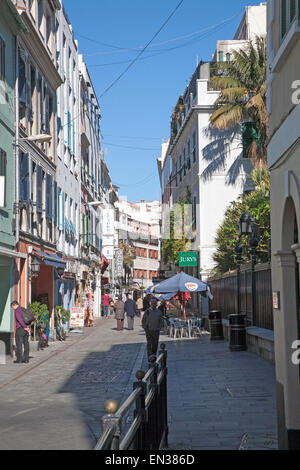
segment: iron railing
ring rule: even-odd
[[[167,403],[167,352],[165,349],[165,344],[161,344],[161,348],[157,360],[155,356],[150,356],[149,368],[146,374],[142,370],[137,371],[136,376],[138,381],[133,383],[133,391],[119,409],[118,404],[115,400],[109,400],[105,405],[106,414],[102,417],[102,434],[95,447],[94,450],[157,450],[168,447],[168,426]],[[123,433],[124,421],[129,411],[135,403],[132,423],[129,428],[125,433]]]
[[[255,291],[253,288],[251,269],[249,265],[241,267],[240,280],[241,306],[241,313],[245,315],[247,326],[256,326],[262,328],[273,330],[273,313],[272,294],[271,267],[267,264],[256,264],[254,275],[255,277]],[[237,278],[236,271],[208,281],[210,285],[214,298],[210,303],[211,310],[221,310],[223,318],[226,318],[231,314],[237,313]],[[255,301],[255,316],[253,310],[254,299]]]

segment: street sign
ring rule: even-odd
[[[182,267],[195,267],[198,265],[198,261],[197,252],[179,252],[178,256],[179,260],[179,266]]]

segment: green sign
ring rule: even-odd
[[[198,265],[197,258],[197,252],[179,252],[179,266],[182,267],[195,267]]]

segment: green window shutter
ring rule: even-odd
[[[242,124],[242,131],[243,151],[243,157],[247,157],[248,156],[250,147],[254,140],[255,140],[258,146],[260,146],[260,143],[256,127],[255,127],[254,123],[250,122],[247,122]]]
[[[219,51],[219,62],[223,62],[224,58],[224,56],[223,51]]]

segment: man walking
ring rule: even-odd
[[[135,301],[129,297],[129,294],[126,294],[125,311],[127,317],[128,329],[129,330],[133,330],[134,322],[134,316],[136,315],[137,311],[137,309]]]
[[[13,363],[29,363],[29,339],[30,327],[24,323],[22,312],[22,309],[17,301],[13,301],[11,306],[14,311],[16,330],[15,336],[16,342],[16,361]],[[24,353],[23,350],[23,345],[24,347]]]
[[[161,310],[157,306],[157,302],[155,299],[151,299],[150,303],[150,307],[144,313],[142,321],[142,326],[146,333],[148,360],[152,354],[156,356],[158,346],[160,330],[162,325],[162,314]]]

